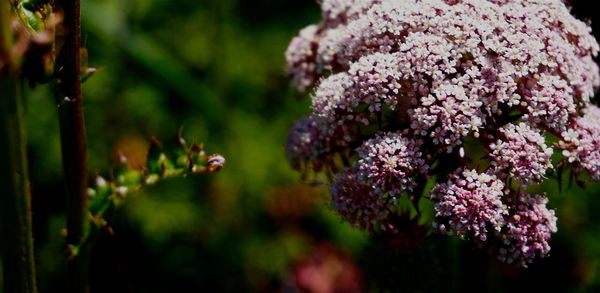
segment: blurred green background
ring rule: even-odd
[[[89,48],[89,65],[101,69],[84,85],[90,168],[104,174],[113,164],[117,151],[143,157],[150,137],[174,138],[182,126],[187,139],[205,143],[207,152],[224,154],[227,166],[217,174],[167,181],[134,195],[113,219],[115,236],[104,235],[95,245],[91,265],[92,292],[468,292],[511,292],[528,290],[555,292],[600,292],[600,185],[593,184],[584,189],[574,186],[559,193],[556,183],[544,186],[559,217],[559,231],[553,239],[551,257],[537,262],[527,270],[501,265],[489,255],[455,239],[433,236],[413,247],[390,248],[389,239],[375,239],[343,223],[328,207],[326,187],[318,184],[303,184],[299,173],[292,170],[286,161],[285,150],[288,129],[294,121],[309,112],[309,101],[291,88],[284,71],[284,50],[300,28],[320,20],[320,10],[313,0],[178,0],[86,0],[82,2],[85,45]],[[30,93],[27,108],[36,243],[41,292],[63,292],[64,246],[60,231],[65,227],[63,191],[56,109],[49,91],[41,86]],[[585,18],[590,10],[585,1],[575,1],[576,7]]]

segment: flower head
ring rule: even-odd
[[[429,166],[426,164],[418,147],[419,142],[406,137],[400,133],[385,133],[387,134],[378,135],[374,138],[367,141],[358,149],[359,159],[356,163],[356,167],[358,171],[358,178],[361,183],[373,187],[375,193],[380,194],[388,193],[393,199],[407,192],[412,192],[417,185],[416,177],[427,173]]]
[[[586,109],[583,117],[579,117],[573,120],[572,127],[562,133],[563,139],[560,144],[563,149],[563,154],[569,163],[574,163],[579,167],[575,170],[578,172],[582,169],[587,171],[594,180],[600,180],[600,108],[590,104]]]
[[[352,65],[348,71],[331,76],[323,80],[317,88],[313,100],[313,106],[314,114],[322,117],[330,122],[342,123],[347,122],[356,122],[368,125],[382,112],[384,107],[395,110],[400,101],[404,98],[401,94],[402,83],[406,83],[404,75],[399,69],[401,60],[395,54],[381,54],[377,53],[363,57]]]
[[[332,146],[331,143],[332,141],[322,120],[314,116],[307,116],[293,124],[287,143],[287,156],[293,167],[299,170],[304,170],[312,164],[318,167],[320,158],[329,152]]]
[[[295,164],[341,152],[343,160],[329,160],[330,172],[344,169],[332,184],[333,207],[347,220],[361,228],[377,231],[374,227],[390,227],[388,215],[399,211],[390,207],[404,194],[411,195],[415,204],[426,185],[422,179],[437,179],[437,184],[430,192],[437,218],[436,230],[470,239],[478,246],[492,245],[500,240],[512,239],[504,248],[506,260],[522,263],[548,253],[547,237],[553,230],[551,213],[541,208],[539,196],[520,196],[520,204],[515,205],[511,199],[534,184],[542,183],[552,165],[553,146],[562,149],[561,166],[571,167],[575,176],[587,171],[592,179],[600,180],[600,109],[589,102],[600,85],[600,69],[593,59],[600,49],[588,25],[572,16],[564,0],[322,0],[323,21],[300,32],[287,50],[288,70],[298,88],[304,90],[313,87],[312,102],[313,117],[320,119],[319,133],[324,134],[326,143],[301,144],[299,139],[290,139],[290,160]],[[470,171],[474,164],[480,172]],[[516,222],[515,215],[524,219]]]
[[[435,225],[437,230],[447,235],[457,235],[462,238],[468,238],[478,242],[486,242],[492,231],[499,232],[505,224],[504,217],[508,212],[506,207],[501,200],[503,195],[504,184],[493,175],[483,174],[478,173],[474,170],[465,170],[451,176],[447,183],[438,184],[431,191],[431,198],[434,203],[434,208],[436,212],[437,221]]]
[[[533,195],[520,193],[515,204],[511,208],[511,215],[507,221],[507,227],[506,231],[503,235],[504,241],[502,246],[499,251],[498,258],[502,261],[510,263],[516,263],[525,267],[537,257],[543,257],[547,256],[550,250],[549,242],[552,234],[557,232],[557,219],[554,211],[547,208],[548,199],[541,195]]]
[[[304,91],[308,88],[313,85],[317,77],[315,60],[316,53],[318,26],[312,25],[301,30],[299,35],[292,40],[287,50],[285,55],[288,66],[287,67],[287,72],[292,78],[293,83],[300,91]]]
[[[394,202],[390,200],[383,194],[379,194],[375,193],[372,187],[361,183],[355,170],[348,168],[339,174],[331,185],[330,190],[332,197],[332,209],[339,213],[342,218],[357,227],[371,231],[391,228],[390,224],[386,221],[390,212],[389,208],[393,206]]]
[[[553,166],[550,159],[554,151],[545,144],[545,139],[541,132],[537,129],[533,128],[527,123],[520,123],[518,124],[508,124],[499,130],[502,138],[490,145],[492,164],[496,170],[496,173],[503,176],[509,176],[519,183],[526,186],[534,182],[541,182],[545,175],[547,170]]]

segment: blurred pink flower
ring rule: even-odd
[[[300,262],[295,266],[294,273],[296,284],[303,292],[312,293],[357,293],[362,292],[362,273],[358,266],[352,262],[349,256],[341,252],[334,247],[328,244],[320,244],[310,256]]]

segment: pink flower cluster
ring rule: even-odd
[[[420,143],[406,137],[401,133],[387,133],[383,134],[377,134],[375,138],[366,141],[357,150],[359,159],[337,176],[330,189],[332,196],[332,207],[347,221],[358,227],[372,231],[393,229],[393,224],[388,221],[389,210],[398,204],[398,198],[404,194],[412,195],[417,183],[416,178],[427,173],[428,168],[418,147]]]
[[[447,183],[438,184],[431,191],[431,200],[435,202],[434,208],[436,212],[437,222],[433,225],[439,232],[449,235],[456,235],[464,239],[467,238],[483,242],[488,241],[488,228],[498,233],[504,225],[504,216],[508,214],[508,209],[502,201],[504,186],[502,181],[491,175],[478,173],[474,170],[466,170],[457,174],[451,175]]]
[[[521,192],[514,194],[509,191],[503,182],[493,175],[481,174],[474,170],[465,170],[456,174],[451,175],[447,183],[438,184],[431,191],[431,200],[435,203],[434,207],[437,219],[434,225],[435,229],[444,234],[457,236],[474,241],[479,246],[484,246],[489,243],[498,242],[493,248],[501,261],[509,263],[514,263],[525,267],[537,257],[545,257],[550,251],[549,241],[552,233],[557,232],[555,212],[547,208],[548,199],[541,195],[532,195]]]
[[[547,170],[552,168],[551,156],[554,150],[545,144],[545,139],[540,130],[533,128],[528,123],[520,123],[518,124],[508,124],[498,130],[501,136],[496,143],[490,145],[492,164],[495,169],[496,173],[504,177],[509,176],[520,184],[527,186],[535,182],[541,182],[545,175]]]
[[[516,263],[525,267],[537,257],[544,257],[549,253],[550,249],[549,241],[552,233],[557,233],[557,228],[556,224],[557,220],[554,210],[549,210],[546,206],[548,199],[541,195],[532,195],[520,193],[515,203],[511,208],[511,217],[507,219],[507,225],[503,233],[500,238],[504,239],[502,246],[499,250],[498,257],[501,261],[509,263]]]
[[[404,136],[400,133],[389,133],[382,135],[378,135],[374,138],[366,141],[361,147],[357,149],[359,159],[355,164],[360,183],[372,187],[374,192],[378,194],[388,193],[390,197],[394,199],[405,193],[412,193],[417,185],[415,178],[420,174],[427,174],[429,167],[422,158],[422,154],[418,146],[420,143]]]
[[[396,110],[399,101],[398,96],[401,92],[402,83],[405,79],[403,73],[398,70],[401,59],[393,54],[382,54],[377,53],[363,57],[353,64],[348,71],[333,75],[322,81],[313,98],[313,109],[317,115],[332,123],[343,124],[347,122],[358,122],[368,126],[381,113],[384,107],[388,107],[392,111]],[[365,109],[358,109],[362,104]]]
[[[321,0],[323,22],[305,28],[292,41],[286,53],[287,69],[295,86],[302,91],[310,90],[312,114],[294,126],[288,144],[288,156],[294,167],[302,170],[323,168],[333,173],[343,170],[332,184],[333,207],[345,219],[362,228],[374,231],[394,226],[389,217],[401,196],[407,195],[416,203],[428,181],[437,180],[438,185],[430,191],[438,217],[437,230],[472,240],[479,247],[505,240],[503,259],[524,265],[534,257],[545,256],[549,250],[547,242],[555,228],[555,220],[539,196],[530,196],[523,193],[532,185],[541,183],[551,175],[553,149],[560,149],[560,166],[570,166],[576,175],[588,173],[592,179],[600,180],[600,110],[589,101],[600,85],[599,67],[593,60],[600,48],[588,25],[574,18],[562,0]]]
[[[304,91],[309,87],[313,85],[316,80],[315,50],[318,45],[317,40],[317,33],[319,29],[317,25],[311,25],[301,30],[299,36],[293,39],[286,52],[286,58],[288,65],[288,72],[292,78],[292,82],[299,90]]]
[[[342,218],[359,228],[371,231],[385,230],[389,228],[393,228],[387,220],[390,210],[393,205],[393,201],[384,194],[378,194],[374,192],[372,187],[361,183],[356,172],[351,168],[349,168],[339,174],[330,186],[330,190],[332,198],[332,209],[339,213]]]
[[[562,140],[560,145],[563,150],[563,155],[567,158],[569,163],[573,163],[577,164],[575,171],[580,173],[582,168],[587,171],[594,180],[600,180],[600,108],[594,105],[589,105],[584,112],[584,116],[575,118],[572,123],[570,128],[562,133]]]
[[[336,139],[335,134],[329,131],[324,120],[319,117],[313,116],[306,116],[294,123],[287,144],[287,156],[293,167],[299,170],[314,169],[319,170],[328,153],[334,152],[335,147],[344,145],[343,140]]]

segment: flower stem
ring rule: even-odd
[[[0,145],[0,248],[4,269],[4,292],[37,293],[36,283],[32,229],[31,204],[29,185],[22,99],[19,80],[16,76],[11,55],[11,45],[12,39],[9,28],[10,14],[9,1],[1,1],[0,6]]]
[[[64,27],[67,33],[64,45],[57,60],[58,77],[56,94],[59,114],[64,176],[66,186],[67,218],[67,243],[71,248],[85,241],[84,237],[89,226],[87,187],[87,155],[82,92],[81,87],[80,51],[81,45],[81,31],[80,0],[62,0],[58,2],[64,13]],[[86,251],[81,251],[68,261],[67,278],[68,292],[80,293],[89,291],[87,270],[89,255]]]
[[[0,90],[3,94],[0,100],[0,173],[0,244],[4,269],[5,292],[32,293],[37,292],[36,284],[32,230],[31,204],[28,175],[25,136],[23,126],[23,109],[20,95],[19,82],[16,77],[0,79]]]

